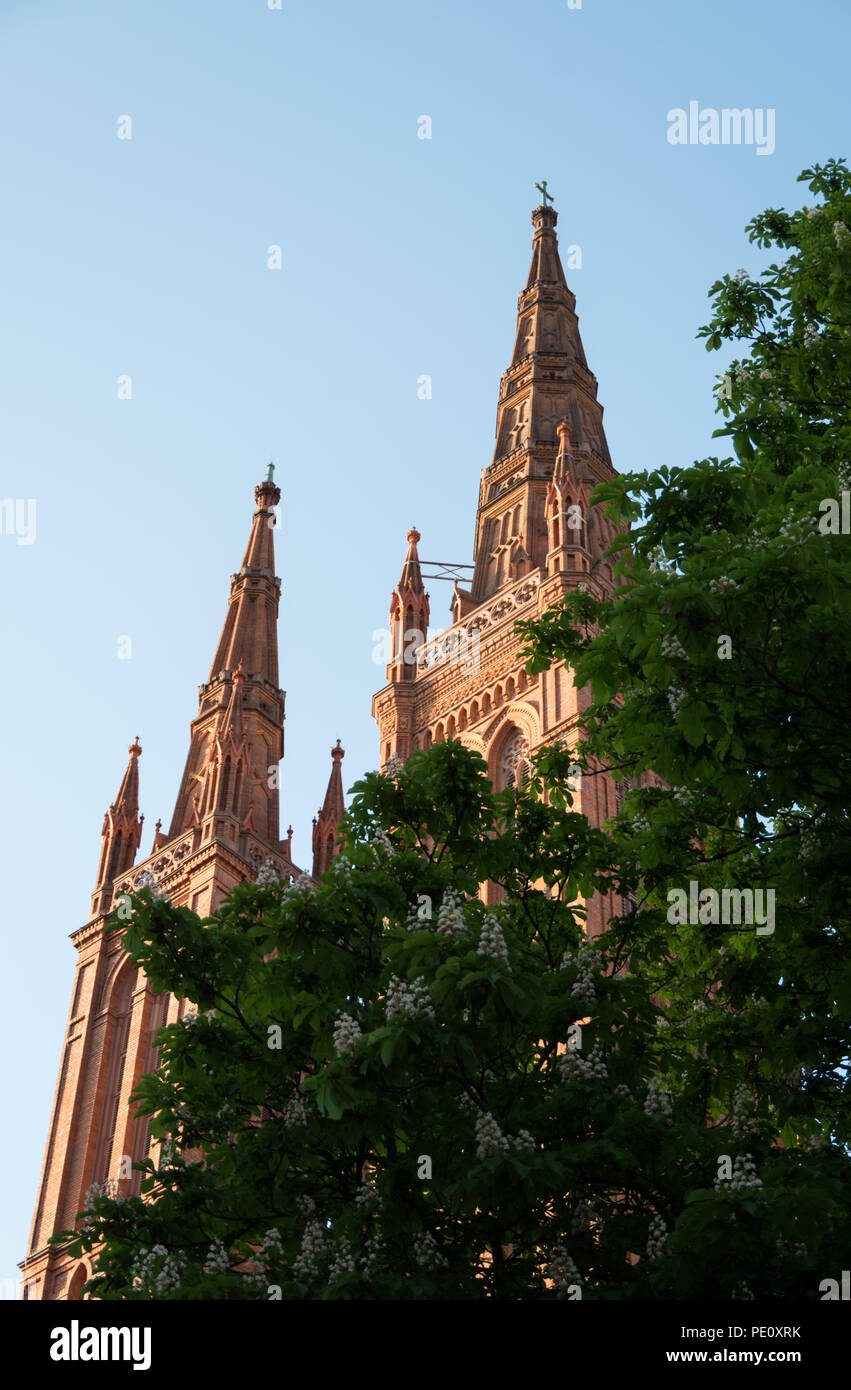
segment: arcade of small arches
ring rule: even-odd
[[[497,683],[492,692],[486,692],[479,698],[474,699],[461,706],[445,720],[440,720],[412,740],[412,749],[426,749],[434,743],[440,743],[447,739],[454,739],[527,691],[528,681],[525,671],[521,670],[516,678],[510,677],[503,683]]]

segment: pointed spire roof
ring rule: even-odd
[[[532,255],[525,289],[519,297],[514,349],[509,368],[503,379],[498,410],[495,461],[526,443],[555,443],[557,420],[568,417],[576,439],[609,462],[608,448],[602,428],[602,409],[596,402],[596,378],[590,373],[579,331],[575,296],[568,286],[558,247],[556,228],[558,214],[554,207],[541,205],[532,212],[533,236]]]
[[[397,588],[400,593],[407,593],[419,595],[425,593],[417,547],[422,535],[413,526],[407,534],[408,548]]]
[[[241,663],[247,675],[257,673],[277,685],[278,673],[276,621],[280,583],[274,572],[274,533],[277,522],[276,508],[282,495],[271,476],[274,466],[270,464],[265,479],[254,488],[256,506],[250,534],[241,566],[237,574],[231,577],[231,593],[227,616],[210,671],[209,680],[213,680],[223,671],[235,670]],[[267,600],[262,604],[256,603],[259,596]]]
[[[142,753],[142,748],[137,734],[133,743],[128,749],[129,759],[116,799],[113,805],[117,814],[121,813],[130,818],[134,818],[138,815],[139,801],[139,773],[138,760]]]
[[[533,236],[531,261],[525,287],[518,300],[515,340],[510,363],[500,383],[493,462],[482,473],[474,550],[475,570],[470,592],[475,603],[525,574],[528,567],[543,567],[546,562],[547,540],[537,518],[560,451],[558,424],[565,420],[570,428],[572,468],[589,487],[614,476],[594,376],[589,369],[579,331],[575,297],[568,285],[558,248],[556,209],[547,202],[548,197],[532,213]]]
[[[116,798],[105,814],[102,829],[102,844],[97,876],[95,898],[99,889],[107,885],[115,878],[132,867],[141,838],[144,818],[139,816],[139,783],[138,760],[143,752],[137,736],[128,750],[129,758]]]
[[[399,581],[391,596],[391,616],[401,615],[410,607],[414,608],[416,618],[425,620],[419,624],[425,633],[428,627],[429,609],[429,595],[425,590],[417,547],[421,537],[417,529],[413,526],[407,534],[408,547]]]
[[[231,578],[228,609],[207,682],[199,688],[199,713],[192,725],[192,738],[168,838],[200,825],[213,813],[225,812],[237,820],[237,829],[279,847],[279,792],[269,779],[270,769],[283,755],[284,692],[278,688],[277,622],[281,581],[275,577],[274,536],[281,493],[274,481],[274,464],[269,464],[263,481],[254,488],[255,510],[241,567]],[[254,800],[253,814],[248,815],[250,800]]]
[[[338,737],[335,747],[331,749],[332,768],[325,797],[320,815],[324,817],[334,816],[334,824],[338,825],[345,812],[345,804],[341,770],[341,765],[345,752]]]
[[[413,526],[407,534],[408,547],[399,582],[391,594],[390,617],[393,634],[393,658],[387,669],[389,678],[414,679],[416,672],[416,661],[411,644],[413,640],[412,634],[419,633],[418,644],[427,640],[430,618],[429,594],[425,591],[417,547],[421,536]]]
[[[336,853],[337,829],[345,813],[345,803],[341,769],[341,763],[345,754],[338,737],[335,747],[331,749],[332,768],[323,805],[313,823],[313,877],[318,878],[327,870]]]
[[[526,284],[526,292],[530,291],[541,285],[557,285],[567,290],[567,283],[560,257],[555,229],[558,217],[555,207],[542,205],[533,211],[532,218],[534,229],[532,256]]]

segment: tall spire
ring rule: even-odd
[[[313,823],[313,877],[318,878],[327,871],[337,851],[337,830],[345,812],[345,805],[341,771],[341,763],[345,753],[338,738],[335,747],[331,750],[332,768],[323,805]]]
[[[251,531],[239,573],[231,577],[231,594],[226,619],[209,675],[210,682],[224,670],[234,670],[241,662],[247,675],[258,674],[278,686],[277,621],[280,581],[275,578],[273,536],[277,518],[275,511],[282,494],[269,475],[270,464],[266,479],[254,488],[256,507]]]
[[[274,572],[274,534],[280,490],[273,481],[274,466],[269,464],[265,479],[254,488],[256,507],[242,565],[231,581],[228,609],[207,682],[199,688],[199,713],[192,725],[191,744],[171,824],[169,839],[216,816],[216,834],[237,842],[241,834],[251,833],[278,850],[279,840],[278,762],[283,753],[284,692],[278,688],[277,619],[281,585]]]
[[[95,900],[98,900],[99,891],[109,885],[113,879],[133,866],[141,837],[144,817],[139,817],[139,781],[138,762],[142,749],[137,735],[129,750],[129,760],[115,800],[105,814],[102,827],[102,842],[95,889]],[[93,912],[100,909],[93,906]]]
[[[429,596],[424,587],[417,547],[422,536],[413,526],[407,534],[408,547],[399,582],[391,594],[390,623],[392,638],[392,658],[388,670],[388,680],[407,680],[416,678],[416,651],[427,639],[430,615]]]
[[[545,517],[547,484],[556,462],[558,422],[566,420],[571,430],[573,459],[577,474],[590,486],[614,475],[603,426],[596,379],[589,369],[580,336],[574,295],[567,285],[555,230],[559,214],[544,202],[532,212],[533,235],[532,254],[525,290],[519,295],[515,340],[511,362],[500,383],[493,462],[482,474],[475,544],[475,569],[471,593],[476,602],[535,568],[545,566],[549,546]]]

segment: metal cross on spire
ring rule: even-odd
[[[553,197],[547,192],[547,181],[543,181],[535,184],[536,189],[540,191],[542,195],[542,202],[544,207],[554,202]]]

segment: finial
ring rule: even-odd
[[[138,757],[142,752],[142,748],[140,744],[138,735],[136,735],[134,743],[129,747],[128,752],[132,755]]]
[[[270,461],[267,467],[266,477],[264,481],[269,482],[274,482],[274,473],[275,465]]]
[[[331,755],[333,760],[342,759],[345,755],[345,751],[341,746],[341,740],[338,738],[336,742],[336,747],[331,749]]]
[[[571,428],[566,419],[562,419],[557,426],[557,432],[562,448],[570,448]]]
[[[407,534],[406,538],[409,544],[417,544],[421,540],[421,536],[414,525]]]
[[[535,184],[536,189],[542,193],[542,206],[546,207],[554,201],[552,197],[547,190],[547,181],[545,180]]]

